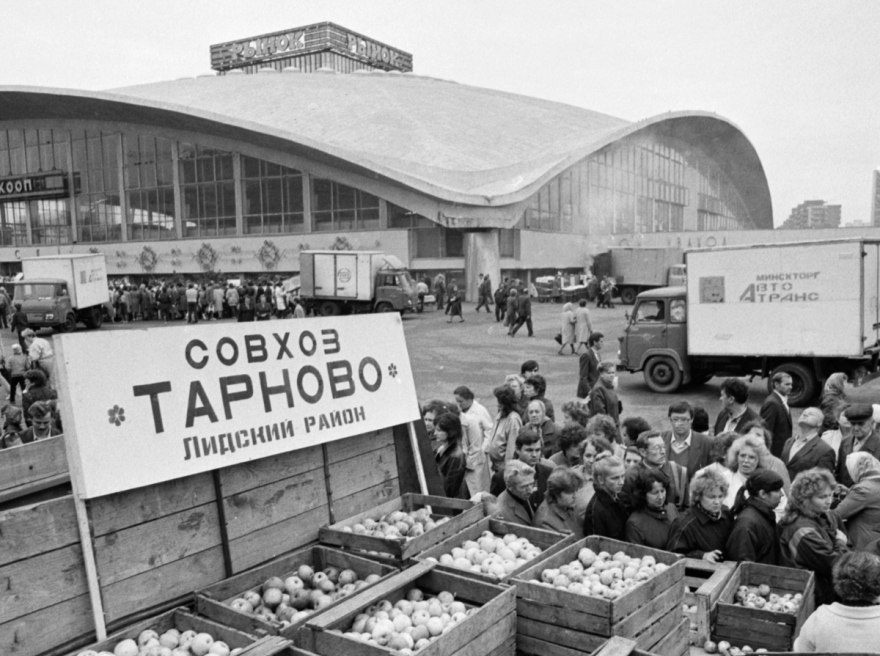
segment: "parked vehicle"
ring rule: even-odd
[[[880,284],[880,241],[848,239],[842,240],[700,250],[687,252],[687,287],[667,287],[640,293],[620,342],[619,367],[631,372],[643,371],[646,383],[653,391],[671,393],[688,383],[704,383],[714,375],[768,377],[779,370],[788,373],[794,381],[789,403],[797,407],[815,399],[826,377],[836,371],[845,372],[856,385],[877,377],[880,352],[880,308],[877,301]]]
[[[63,331],[72,331],[80,321],[90,328],[99,328],[103,321],[103,306],[108,300],[108,287],[105,255],[101,254],[69,254],[28,258],[22,259],[22,278],[12,283],[14,302],[21,302],[23,311],[27,314],[29,326],[33,328],[49,327]]]
[[[595,272],[597,276],[609,275],[616,281],[618,293],[623,304],[632,304],[640,292],[664,286],[679,286],[685,284],[685,269],[682,250],[677,248],[616,248],[610,250],[608,254],[597,256],[596,261],[601,270]]]
[[[414,283],[408,271],[399,259],[394,256],[372,251],[302,251],[300,255],[300,270],[301,296],[308,310],[313,310],[320,315],[331,316],[356,312],[402,312],[413,311],[417,303],[417,295]]]

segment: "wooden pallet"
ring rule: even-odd
[[[295,573],[299,566],[305,564],[319,570],[332,566],[342,569],[353,569],[361,580],[372,573],[384,578],[399,572],[396,568],[346,552],[323,546],[311,546],[219,582],[196,593],[196,608],[200,614],[240,630],[257,635],[271,635],[278,634],[295,641],[295,636],[306,623],[306,619],[286,627],[279,622],[267,619],[252,613],[243,613],[230,607],[229,602],[246,591],[257,588],[270,577],[277,576],[283,579]],[[341,602],[337,601],[330,608]]]
[[[475,523],[484,517],[484,512],[481,504],[474,505],[469,501],[444,497],[407,493],[402,496],[375,507],[368,511],[357,514],[335,524],[321,528],[319,538],[322,543],[360,552],[375,552],[389,556],[394,561],[402,562],[410,559]],[[436,517],[446,517],[450,519],[419,536],[409,539],[389,539],[368,535],[362,535],[344,531],[342,527],[350,527],[367,519],[378,519],[382,516],[397,510],[406,512],[429,506]]]
[[[560,656],[586,655],[601,646],[613,635],[634,639],[639,649],[648,650],[665,641],[669,634],[680,630],[684,624],[681,614],[681,602],[684,591],[684,561],[674,554],[597,536],[590,536],[567,546],[530,567],[512,580],[516,588],[518,621],[517,625],[518,649],[525,654]],[[651,555],[659,562],[670,566],[667,570],[614,600],[601,599],[557,589],[537,582],[544,569],[558,567],[575,560],[582,547],[612,553],[621,551],[636,557]]]
[[[312,636],[311,643],[307,647],[321,656],[388,656],[395,653],[387,649],[350,639],[339,633],[350,627],[355,616],[365,608],[385,598],[393,603],[403,598],[409,589],[417,587],[427,594],[436,594],[444,590],[452,592],[458,600],[470,606],[478,606],[479,610],[423,649],[419,651],[419,656],[511,656],[513,649],[516,625],[515,592],[514,587],[493,585],[445,572],[435,571],[433,563],[419,563],[381,582],[372,587],[345,600],[330,611],[323,613],[307,626]]]
[[[205,618],[200,617],[189,612],[183,608],[178,608],[134,624],[108,636],[105,640],[92,644],[86,648],[98,652],[107,651],[112,653],[115,645],[126,639],[136,639],[142,631],[151,629],[160,634],[170,629],[175,628],[181,631],[192,630],[209,633],[215,640],[221,640],[227,643],[231,648],[246,647],[256,642],[256,637]],[[77,656],[82,650],[72,651],[68,656]]]
[[[783,651],[791,649],[803,623],[815,608],[814,596],[815,576],[811,571],[747,562],[738,565],[724,586],[717,604],[713,640],[725,640],[733,644],[748,644],[754,648],[765,648],[769,650]],[[803,601],[796,615],[762,609],[749,608],[733,603],[736,590],[741,585],[755,586],[764,583],[768,584],[776,594],[803,593]]]
[[[690,625],[690,643],[697,646],[701,646],[710,638],[715,607],[723,589],[736,567],[737,563],[730,561],[715,563],[699,559],[687,558],[685,562],[685,587],[684,604],[697,607],[694,612],[687,615]]]
[[[542,553],[534,560],[541,560],[578,539],[574,536],[502,521],[493,517],[487,517],[470,526],[417,556],[415,561],[423,561],[430,558],[439,559],[441,555],[450,553],[453,548],[459,547],[466,541],[476,541],[484,531],[489,531],[498,536],[511,534],[528,539],[534,545],[542,549]],[[435,569],[474,578],[489,583],[498,583],[499,579],[484,573],[465,570],[438,563]],[[500,580],[505,583],[530,566],[535,561],[528,561]]]

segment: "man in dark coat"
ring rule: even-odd
[[[738,504],[733,508],[736,517],[732,531],[724,549],[724,555],[727,560],[755,562],[779,566],[781,558],[777,525],[774,510],[780,503],[782,496],[783,481],[780,475],[770,470],[757,469],[743,485],[748,493],[748,498],[743,497],[742,505]]]
[[[725,432],[731,431],[741,434],[745,433],[744,427],[750,422],[761,418],[758,414],[748,406],[748,388],[745,382],[738,378],[727,378],[722,382],[720,390],[720,397],[723,407],[716,420],[714,428],[714,435],[717,436]]]
[[[494,293],[495,313],[496,322],[501,322],[504,318],[506,310],[506,303],[509,287],[507,278],[506,277],[496,289]]]
[[[694,411],[692,406],[686,401],[680,401],[670,405],[668,409],[668,417],[673,430],[663,432],[662,436],[666,446],[668,458],[686,469],[689,483],[697,471],[712,462],[711,454],[713,443],[713,439],[692,430]]]
[[[853,486],[853,481],[845,465],[847,456],[856,451],[866,451],[870,453],[876,458],[880,459],[880,437],[876,430],[873,417],[873,407],[868,404],[854,404],[845,410],[843,414],[852,426],[852,434],[844,438],[841,443],[837,459],[837,467],[836,478],[838,482],[848,487]]]
[[[781,459],[786,465],[791,481],[799,472],[816,467],[822,467],[833,473],[835,466],[835,454],[832,448],[821,439],[819,429],[825,417],[820,409],[812,407],[804,409],[798,421],[797,433],[787,440],[782,450]]]
[[[508,335],[515,336],[516,332],[525,324],[527,328],[529,338],[534,336],[531,314],[531,301],[528,292],[524,290],[517,298],[516,321],[511,327]]]
[[[788,401],[792,388],[792,379],[789,374],[782,372],[776,372],[771,378],[772,391],[765,399],[760,409],[760,415],[772,436],[772,442],[770,448],[771,454],[780,458],[784,444],[792,435],[792,421]]]
[[[27,353],[28,350],[26,345],[22,336],[22,332],[29,328],[27,315],[22,309],[22,302],[15,302],[14,305],[15,310],[11,317],[10,324],[10,331],[18,333],[18,340],[23,352]]]
[[[599,377],[599,368],[601,361],[601,350],[604,345],[604,334],[600,332],[596,331],[589,336],[587,343],[588,347],[584,353],[579,357],[579,380],[576,395],[579,398],[586,398],[589,394]]]

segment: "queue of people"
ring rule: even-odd
[[[425,407],[448,422],[461,424],[470,456],[459,460],[465,473],[482,468],[487,476],[471,476],[467,484],[446,486],[460,496],[482,503],[505,520],[581,536],[596,534],[710,561],[748,561],[808,569],[816,574],[816,604],[834,604],[815,623],[828,622],[834,617],[858,617],[863,598],[839,582],[853,576],[850,564],[867,558],[880,566],[880,418],[879,406],[849,403],[833,385],[834,400],[802,411],[787,432],[772,405],[780,405],[789,413],[786,397],[790,390],[790,376],[774,378],[772,398],[755,411],[749,403],[747,385],[733,377],[722,382],[719,408],[712,432],[707,411],[680,400],[668,406],[668,426],[652,426],[640,417],[624,417],[612,383],[602,384],[613,372],[599,361],[591,388],[579,383],[577,398],[559,405],[559,425],[551,415],[546,383],[532,360],[492,391],[498,406],[493,417],[466,386],[455,390],[455,403],[435,401]],[[809,640],[821,643],[821,631],[811,631]],[[872,603],[880,591],[880,581],[874,581]],[[771,426],[784,431],[784,441],[772,432]],[[438,464],[445,453],[438,447]]]

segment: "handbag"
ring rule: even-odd
[[[561,345],[562,343],[562,336],[561,331],[554,336],[554,340],[559,344]]]

